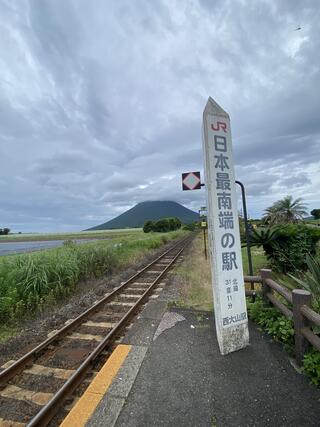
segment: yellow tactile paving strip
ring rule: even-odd
[[[131,345],[124,345],[118,345],[105,364],[93,380],[82,396],[61,424],[60,427],[83,427],[89,419],[111,384],[118,371],[129,353],[132,347]]]

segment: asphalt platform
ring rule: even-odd
[[[213,314],[188,309],[170,308],[168,302],[176,298],[169,286],[160,293],[158,297],[147,304],[139,317],[122,341],[120,347],[125,350],[126,355],[119,369],[88,420],[83,424],[87,427],[127,427],[178,426],[189,427],[266,426],[320,426],[320,390],[310,384],[308,378],[296,371],[282,347],[260,332],[254,324],[250,323],[250,345],[246,349],[221,357],[215,335]]]

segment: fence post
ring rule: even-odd
[[[270,306],[270,302],[268,298],[267,297],[267,293],[271,292],[270,291],[270,287],[267,285],[266,280],[266,279],[271,278],[271,276],[272,270],[268,269],[262,269],[261,268],[260,273],[262,280],[262,295],[264,302],[269,304]]]
[[[300,289],[296,289],[292,291],[293,309],[294,330],[295,352],[295,356],[297,364],[301,366],[303,361],[303,357],[307,350],[309,346],[309,342],[304,337],[301,333],[301,330],[308,325],[308,322],[302,314],[300,310],[302,305],[311,306],[311,295],[308,291]]]

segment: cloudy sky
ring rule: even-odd
[[[16,231],[57,231],[82,229],[108,220],[139,202],[147,200],[175,200],[195,210],[204,203],[205,190],[181,192],[181,172],[202,169],[201,122],[204,107],[209,94],[230,114],[237,176],[246,184],[250,216],[257,217],[274,201],[288,194],[305,199],[310,209],[320,207],[319,189],[320,129],[320,4],[318,0],[176,0],[0,0],[0,166],[0,227],[7,226]]]

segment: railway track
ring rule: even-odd
[[[65,326],[51,335],[43,342],[16,361],[10,361],[3,365],[0,374],[0,427],[29,427],[55,425],[53,420],[58,411],[67,415],[68,401],[72,401],[73,393],[85,388],[94,375],[100,364],[105,362],[117,338],[123,334],[133,318],[147,301],[157,286],[191,240],[193,236],[187,236],[173,246],[108,294],[76,318],[66,322]]]

